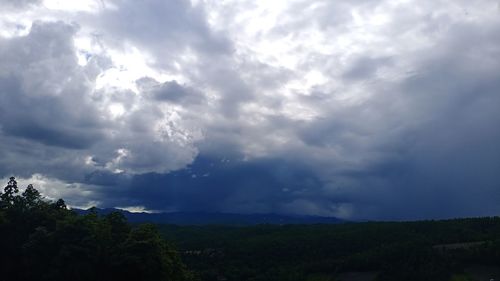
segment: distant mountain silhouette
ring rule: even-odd
[[[96,210],[99,215],[105,215],[114,211],[118,211],[124,214],[130,223],[145,223],[145,222],[161,224],[192,225],[205,225],[209,224],[228,225],[246,225],[269,224],[333,224],[345,222],[344,220],[333,217],[309,216],[299,216],[272,214],[243,214],[221,213],[189,212],[155,213],[133,212],[117,209],[110,208],[102,209],[97,208]],[[90,212],[90,210],[72,209],[79,214],[85,214]]]

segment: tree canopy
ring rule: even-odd
[[[149,281],[164,280],[190,280],[190,274],[185,268],[176,252],[160,235],[154,226],[146,224],[133,227],[128,224],[123,214],[116,212],[101,217],[94,212],[84,215],[79,215],[68,209],[64,201],[60,199],[54,202],[44,199],[31,183],[20,195],[15,178],[11,177],[0,198],[0,245],[1,251],[0,260],[2,275],[8,280],[87,280],[145,280]]]

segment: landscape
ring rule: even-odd
[[[0,0],[0,281],[106,281],[111,280],[188,281],[500,281],[500,0],[23,0]]]
[[[33,186],[29,185],[20,196],[16,180],[12,177],[1,195],[0,208],[0,240],[5,241],[1,260],[5,274],[14,280],[99,280],[116,279],[217,281],[222,280],[301,280],[314,281],[425,280],[476,281],[500,278],[500,217],[492,217],[404,222],[351,222],[343,221],[315,223],[318,218],[310,217],[294,224],[260,223],[254,214],[250,224],[242,215],[230,217],[232,221],[222,221],[229,216],[222,214],[205,215],[208,220],[182,225],[159,223],[157,215],[148,220],[148,214],[141,214],[141,222],[136,218],[135,223],[127,223],[127,217],[133,217],[134,213],[107,209],[70,210],[61,198],[54,202],[45,200]],[[185,213],[174,216],[164,216],[165,220],[176,219]],[[219,217],[222,224],[213,224],[214,217]]]

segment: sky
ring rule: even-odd
[[[500,215],[500,1],[490,0],[170,0],[44,0],[0,0],[0,180],[15,176],[22,187],[31,183],[49,199],[64,198],[71,207],[115,207],[133,211],[261,213],[328,216],[358,220],[407,220]]]

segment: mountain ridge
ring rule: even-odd
[[[244,214],[230,213],[208,212],[178,212],[158,213],[132,212],[125,210],[113,208],[94,208],[99,215],[105,215],[115,211],[122,213],[130,223],[147,223],[164,224],[187,225],[207,225],[211,224],[220,225],[239,225],[244,226],[248,225],[269,224],[279,225],[284,224],[336,224],[348,221],[333,217],[311,216],[288,215],[274,214]],[[79,214],[86,214],[90,212],[92,208],[87,210],[79,209],[72,209]]]

